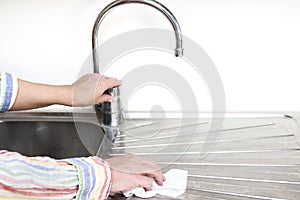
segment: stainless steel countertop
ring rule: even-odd
[[[291,116],[285,115],[248,115],[239,115],[238,114],[224,119],[226,120],[219,136],[216,130],[206,133],[209,128],[209,119],[204,118],[199,121],[197,132],[191,127],[196,126],[188,119],[183,121],[175,119],[168,119],[166,124],[158,131],[156,127],[161,127],[162,120],[155,120],[150,122],[146,120],[138,119],[134,120],[134,126],[125,128],[123,133],[118,139],[111,155],[113,156],[125,153],[134,153],[146,158],[149,158],[157,161],[164,172],[172,168],[189,170],[187,192],[177,199],[296,199],[300,199],[300,150],[298,133],[300,134],[297,120]],[[208,153],[202,148],[204,144],[213,144],[211,149]],[[113,199],[124,199],[119,194],[110,198]],[[153,199],[169,199],[165,197],[154,197]],[[181,124],[181,130],[176,129],[176,125]],[[134,196],[129,199],[139,199]]]

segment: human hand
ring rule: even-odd
[[[114,78],[108,77],[95,73],[93,74],[88,74],[81,77],[81,78],[71,85],[73,92],[72,106],[85,106],[92,105],[112,100],[112,96],[111,96],[107,94],[103,94],[104,91],[110,88],[120,85],[121,83],[120,81]]]
[[[153,181],[154,179],[158,185],[162,185],[165,178],[161,171],[154,161],[146,160],[138,157],[132,154],[127,154],[127,155],[115,157],[105,160],[109,163],[112,173],[112,181],[111,192],[118,192],[131,189],[138,187],[142,187],[147,190],[151,190]]]

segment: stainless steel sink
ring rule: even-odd
[[[297,113],[288,114],[266,113],[234,113],[226,117],[222,130],[209,130],[210,118],[205,116],[195,123],[189,119],[183,121],[175,116],[164,120],[159,118],[150,120],[147,113],[127,113],[126,119],[130,121],[122,130],[109,152],[109,156],[116,156],[128,153],[134,153],[140,156],[156,160],[164,172],[172,168],[189,170],[188,187],[186,193],[178,199],[291,199],[295,200],[300,199],[300,148],[299,143],[300,139],[299,117]],[[15,112],[0,114],[0,148],[19,152],[27,156],[45,155],[57,158],[62,158],[78,156],[101,155],[101,147],[105,138],[103,130],[98,124],[93,113],[85,112],[62,112]],[[109,198],[113,200],[118,199],[125,199],[121,194],[112,194]],[[206,144],[214,144],[210,150],[201,147]],[[154,197],[153,199],[169,199],[165,197]],[[196,132],[192,132],[195,126],[197,126]],[[84,133],[86,137],[82,137],[80,133]],[[129,199],[139,199],[134,196]],[[208,136],[220,136],[218,137],[206,137]],[[221,135],[216,135],[220,131]]]
[[[3,149],[11,151],[15,151],[27,156],[48,156],[59,159],[64,158],[85,156],[94,155],[96,154],[104,135],[103,129],[96,123],[92,123],[83,120],[74,122],[73,118],[71,113],[33,113],[25,112],[23,113],[8,113],[0,115],[0,149]],[[83,141],[77,131],[85,132],[88,137],[84,137],[90,140],[88,141]],[[88,142],[88,149],[82,142]]]

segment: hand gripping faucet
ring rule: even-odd
[[[183,56],[182,38],[181,29],[175,17],[165,6],[158,2],[154,0],[116,0],[105,7],[99,14],[94,24],[92,36],[93,59],[94,69],[94,73],[99,73],[99,54],[97,49],[98,45],[98,34],[99,28],[101,23],[105,17],[112,9],[121,5],[134,3],[147,5],[152,7],[164,14],[172,25],[173,29],[174,29],[176,41],[175,56],[179,57]],[[124,123],[123,110],[121,103],[120,96],[120,87],[114,87],[104,92],[113,96],[113,102],[106,102],[96,105],[95,106],[96,113],[100,124],[104,126],[107,136],[112,143],[119,132],[119,127]]]

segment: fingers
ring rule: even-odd
[[[98,84],[95,95],[95,103],[110,102],[113,100],[113,97],[109,95],[105,94],[103,94],[107,89],[115,87],[120,85],[121,83],[121,81],[115,78],[109,77],[102,75],[97,74],[98,76]]]
[[[141,175],[137,175],[136,178],[136,183],[138,183],[138,187],[142,187],[146,190],[151,190],[152,188],[153,182],[153,178]]]
[[[101,97],[99,98],[99,102],[111,102],[113,98],[112,96],[107,94],[105,94],[101,95]]]
[[[162,170],[158,170],[154,171],[150,172],[152,173],[147,173],[144,175],[150,177],[155,180],[158,185],[162,186],[164,181],[165,181],[165,178],[161,171]]]
[[[114,157],[107,160],[111,168],[114,175],[113,185],[115,191],[122,191],[118,185],[118,181],[123,181],[123,186],[125,186],[121,188],[126,190],[131,189],[135,187],[142,187],[149,191],[152,187],[153,181],[156,181],[157,185],[162,185],[164,180],[166,180],[162,173],[160,169],[154,161],[148,160],[143,159],[132,154],[126,154],[128,155]]]
[[[154,179],[158,185],[162,185],[165,180],[165,178],[159,167],[157,166],[156,162],[150,159],[143,159],[133,154],[128,154],[127,156],[134,162],[138,163],[140,164],[136,166],[137,170],[136,172],[148,177],[149,177],[153,180]]]
[[[101,77],[100,75],[100,79],[99,88],[101,93],[102,93],[106,90],[110,88],[112,88],[120,85],[121,83],[121,81],[115,78],[107,77],[102,75]]]
[[[152,188],[153,182],[153,178],[148,177],[140,174],[128,173],[117,170],[112,169],[112,181],[111,192],[120,192],[125,190],[129,190],[138,187],[142,187],[146,190],[151,190]]]
[[[122,179],[125,183],[126,189],[131,189],[135,187],[142,187],[146,189],[147,190],[151,190],[152,186],[154,180],[158,185],[162,185],[165,180],[166,180],[160,169],[154,161],[147,159],[148,160],[135,156],[137,155],[131,154],[127,154],[127,155],[115,157],[108,159],[107,161],[110,165],[111,169],[113,169],[113,172],[118,173],[122,173],[122,175],[127,175],[127,177]]]
[[[71,85],[70,94],[70,99],[71,99],[69,104],[73,106],[87,106],[100,103],[107,101],[112,101],[112,97],[108,95],[103,94],[105,90],[115,87],[121,84],[121,82],[117,79],[109,77],[104,76],[97,73],[92,73],[94,74],[87,74],[83,76]]]
[[[154,161],[148,160],[144,160],[143,167],[144,169],[142,170],[146,171],[146,173],[142,173],[146,176],[150,177],[155,180],[158,185],[162,185],[165,180],[165,178],[160,169]]]
[[[153,181],[154,179],[155,181],[158,185],[162,186],[164,181],[165,181],[165,179],[162,173],[161,175],[161,172],[158,172],[155,174],[144,174],[146,175],[144,176],[151,177]]]

